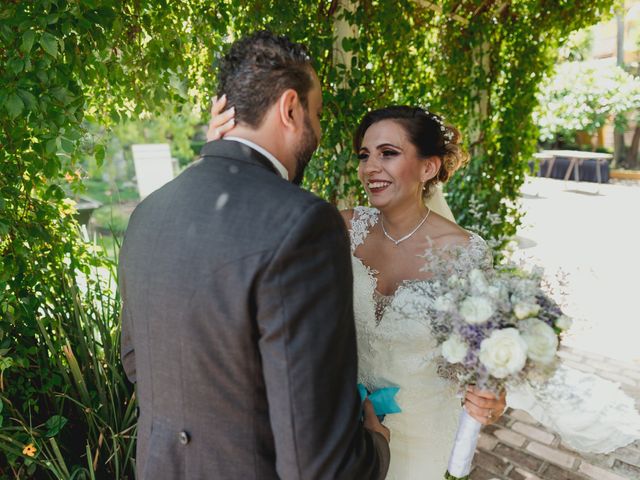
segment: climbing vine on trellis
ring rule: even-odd
[[[596,22],[610,10],[613,0],[520,0],[506,1],[468,0],[432,2],[421,0],[306,1],[298,0],[250,1],[170,0],[38,0],[29,2],[5,1],[0,7],[0,326],[0,475],[12,478],[44,471],[88,474],[91,468],[99,478],[132,478],[130,412],[124,404],[131,393],[116,364],[106,374],[100,364],[79,365],[82,374],[93,371],[98,379],[90,392],[67,379],[73,378],[71,350],[84,334],[72,335],[78,295],[69,291],[79,273],[87,275],[106,262],[80,239],[67,191],[81,189],[80,156],[93,155],[99,164],[106,154],[100,140],[90,135],[87,122],[107,127],[125,118],[136,118],[188,100],[200,106],[204,118],[215,87],[215,60],[230,39],[259,28],[269,28],[308,44],[323,82],[325,109],[323,142],[307,173],[307,186],[333,203],[364,201],[356,176],[356,161],[350,147],[352,131],[365,111],[392,103],[428,105],[462,130],[473,157],[469,167],[456,176],[447,188],[449,201],[460,222],[499,242],[514,233],[518,221],[517,196],[537,134],[531,118],[539,82],[553,64],[556,50],[571,31]],[[99,423],[92,412],[104,412],[106,393],[100,389],[100,379],[121,406]],[[33,458],[21,452],[27,442],[42,447]],[[56,443],[69,465],[62,465],[51,442]],[[91,363],[99,353],[89,352],[84,358]]]

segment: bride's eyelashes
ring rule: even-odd
[[[385,149],[381,151],[381,156],[384,158],[394,157],[400,154],[398,151]],[[369,158],[369,154],[364,152],[359,154],[358,155],[358,160],[362,162],[367,160]]]

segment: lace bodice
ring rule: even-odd
[[[374,208],[360,206],[355,208],[351,224],[350,234],[351,250],[353,261],[362,264],[353,268],[359,270],[362,266],[366,271],[368,276],[373,285],[373,299],[375,306],[375,312],[376,324],[380,323],[386,310],[393,302],[394,295],[382,295],[377,288],[377,276],[379,272],[369,267],[355,255],[356,249],[363,243],[371,228],[379,221],[379,211]],[[464,247],[455,247],[456,251],[455,259],[448,266],[454,273],[463,274],[474,268],[479,268],[484,270],[492,268],[492,256],[490,250],[484,240],[476,234],[471,234],[468,245]],[[428,280],[418,280],[408,279],[401,283],[400,287],[415,283],[428,283]],[[416,258],[417,263],[422,259]]]
[[[392,463],[388,479],[413,480],[441,480],[448,458],[457,426],[460,404],[455,387],[438,375],[436,358],[440,351],[423,316],[407,312],[405,305],[416,305],[415,290],[407,287],[415,282],[429,282],[429,280],[407,280],[401,284],[393,295],[385,296],[377,292],[376,272],[365,265],[355,254],[356,248],[364,243],[369,232],[379,219],[378,209],[356,206],[351,224],[350,234],[354,279],[354,303],[359,355],[359,379],[370,391],[389,386],[401,387],[397,397],[402,413],[386,416],[385,423],[392,431]],[[472,235],[463,255],[452,261],[456,270],[462,270],[471,266],[486,266],[491,258],[488,247],[478,235]],[[427,293],[418,301],[431,303],[432,299]],[[416,262],[425,262],[422,258],[416,256]]]

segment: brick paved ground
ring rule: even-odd
[[[474,461],[475,466],[471,475],[471,480],[612,480],[640,480],[640,441],[618,450],[608,455],[580,454],[563,445],[559,437],[539,424],[524,411],[509,409],[499,423],[483,429]],[[640,362],[626,363],[584,352],[573,350],[563,350],[561,354],[565,362],[570,366],[589,373],[595,373],[609,379],[620,382],[624,391],[636,400],[636,404],[640,407]]]

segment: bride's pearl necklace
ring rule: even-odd
[[[415,234],[426,221],[431,211],[427,206],[428,210],[425,216],[421,221],[411,232],[399,239],[394,239],[387,231],[384,224],[384,216],[381,215],[381,224],[384,235],[396,245],[396,246],[402,242],[408,239]]]

